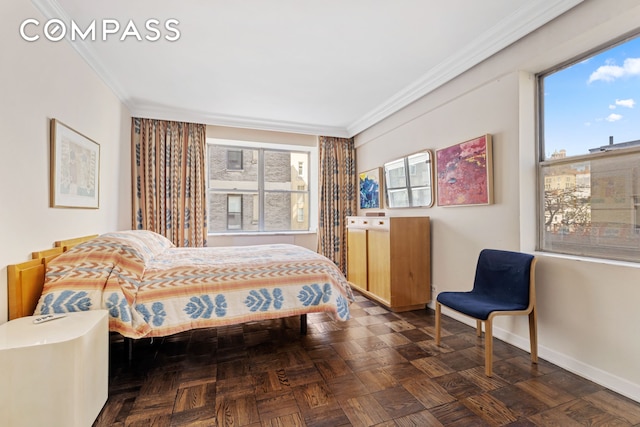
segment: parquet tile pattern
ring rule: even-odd
[[[483,340],[477,338],[474,329],[447,317],[443,318],[443,346],[434,345],[434,313],[429,309],[403,313],[393,313],[361,296],[351,306],[352,319],[342,323],[333,322],[324,314],[308,315],[308,335],[300,336],[298,318],[191,331],[160,339],[136,341],[131,363],[125,358],[122,338],[112,336],[109,399],[93,426],[440,426],[640,426],[640,404],[542,360],[536,365],[531,365],[529,353],[494,339],[494,377],[484,376]]]

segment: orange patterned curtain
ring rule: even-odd
[[[357,185],[357,178],[355,160],[355,148],[353,139],[320,136],[319,141],[319,186],[320,190],[319,207],[318,252],[329,258],[346,274],[346,216],[356,215]]]
[[[206,247],[207,230],[206,215],[205,161],[206,157],[206,126],[201,124],[133,118],[132,123],[133,201],[133,228],[150,230],[165,236],[178,246]]]

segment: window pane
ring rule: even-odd
[[[638,207],[640,151],[634,147],[640,147],[640,112],[635,106],[640,88],[640,73],[637,66],[640,62],[640,38],[634,38],[588,58],[582,58],[570,66],[550,74],[539,77],[540,125],[541,132],[540,201],[539,249],[546,251],[593,257],[640,262],[640,236]]]
[[[284,191],[301,190],[306,190],[308,183],[308,154],[291,152],[264,150],[264,165],[265,163],[264,176],[265,190],[280,190]]]
[[[208,212],[209,216],[208,231],[212,233],[219,232],[226,232],[230,230],[239,231],[259,231],[259,226],[257,218],[254,210],[258,200],[257,193],[230,194],[230,193],[215,191],[209,191],[208,196]]]
[[[638,66],[640,62],[640,38],[636,38],[588,58],[583,59],[571,66],[544,77],[541,85],[542,91],[544,148],[542,158],[549,159],[576,156],[607,148],[610,143],[618,144],[640,139],[640,129],[637,125],[640,119],[640,110],[636,106],[640,85]]]
[[[409,194],[407,188],[396,190],[389,190],[388,193],[389,201],[388,199],[389,207],[398,207],[409,207]]]
[[[640,195],[640,152],[626,154],[614,153],[585,161],[556,163],[542,166],[543,208],[544,227],[542,231],[542,249],[554,252],[631,261],[640,261],[640,234],[638,193]]]
[[[410,175],[409,175],[411,187],[416,187],[427,186],[430,181],[431,172],[430,155],[427,153],[421,153],[407,157],[409,167]],[[415,201],[413,205],[416,205]],[[422,204],[417,206],[423,206]]]
[[[431,204],[431,191],[430,187],[423,187],[419,188],[412,188],[412,201],[414,206],[427,206]]]
[[[265,222],[264,226],[266,231],[305,230],[309,228],[308,223],[309,219],[308,194],[302,193],[265,192],[265,203],[264,212]],[[298,220],[302,217],[302,221]],[[302,210],[302,215],[299,211]]]
[[[258,190],[258,163],[259,151],[245,148],[241,149],[209,144],[208,147],[208,170],[209,188],[213,189]],[[243,163],[243,167],[238,170],[232,170],[227,167],[228,163],[228,155],[235,156],[230,153],[242,153],[240,158]]]
[[[388,188],[403,188],[407,186],[405,171],[405,163],[404,159],[400,159],[400,160],[392,162],[386,163],[384,167],[386,176],[386,184]]]

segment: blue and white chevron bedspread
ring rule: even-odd
[[[328,312],[337,320],[349,320],[349,305],[353,298],[348,282],[334,263],[325,257],[302,247],[284,244],[215,248],[177,248],[163,236],[147,231],[126,231],[106,234],[72,248],[49,263],[46,275],[45,287],[35,313],[41,314],[106,309],[110,312],[110,329],[132,338],[164,336],[191,329],[218,326],[285,317],[316,312]]]

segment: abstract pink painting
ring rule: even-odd
[[[442,206],[459,206],[493,204],[492,185],[492,162],[491,135],[487,134],[483,136],[442,149],[436,151],[437,185],[437,205]]]

